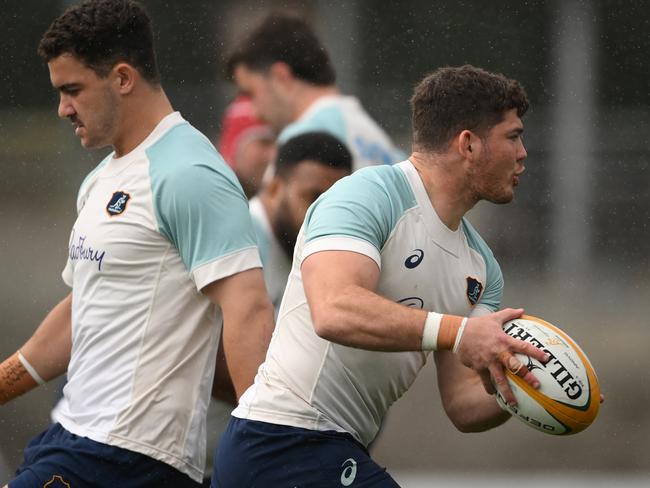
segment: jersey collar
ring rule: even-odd
[[[420,176],[410,159],[397,164],[404,173],[415,196],[423,222],[433,242],[458,258],[460,248],[463,238],[462,225],[460,225],[456,231],[452,230],[443,223],[439,217],[433,206]]]

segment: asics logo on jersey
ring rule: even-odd
[[[466,289],[468,299],[472,305],[476,305],[480,297],[483,290],[483,286],[481,282],[476,279],[472,277],[466,277],[467,285],[467,291]]]
[[[398,304],[399,303],[412,308],[417,308],[422,309],[424,305],[423,301],[421,298],[417,297],[409,297],[398,300]]]
[[[44,484],[42,488],[71,488],[70,484],[69,484],[59,475],[54,475],[51,480]]]
[[[106,210],[110,217],[122,214],[126,210],[127,204],[132,195],[121,191],[116,191],[112,196],[106,207]]]
[[[404,264],[408,269],[412,269],[416,267],[420,264],[423,259],[424,253],[422,249],[416,249],[411,252],[415,253],[409,256],[408,256],[404,263]]]
[[[347,460],[343,462],[342,467],[344,467],[340,480],[342,486],[350,486],[354,481],[356,477],[357,471],[357,464],[355,460],[349,457]]]

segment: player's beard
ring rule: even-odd
[[[510,180],[508,180],[508,174],[503,171],[502,165],[495,164],[492,158],[495,157],[486,141],[484,144],[484,153],[481,157],[476,166],[476,170],[473,176],[473,192],[475,201],[485,200],[495,204],[505,204],[511,202],[514,196],[514,192],[512,184],[512,175],[510,175]]]
[[[119,118],[119,97],[107,86],[102,93],[101,103],[95,107],[91,119],[86,127],[87,133],[86,140],[82,142],[85,148],[90,149],[96,149],[112,145]],[[82,117],[81,123],[85,125]]]
[[[294,224],[291,218],[291,211],[287,202],[284,198],[279,205],[272,222],[272,227],[275,234],[276,238],[289,259],[289,260],[293,260],[293,254],[299,230]]]

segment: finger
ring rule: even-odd
[[[504,351],[499,355],[502,363],[510,372],[520,377],[534,388],[539,390],[540,382],[538,379],[527,367],[527,366],[516,357],[508,351]]]
[[[523,378],[530,374],[528,368],[521,361],[508,351],[505,351],[500,354],[500,358],[503,364],[510,372]]]
[[[600,394],[600,403],[602,404],[604,402],[605,398],[603,394]]]
[[[526,374],[522,375],[520,374],[523,380],[530,384],[533,388],[538,389],[540,388],[540,382],[537,377],[526,368],[522,368],[526,370]]]
[[[498,319],[502,324],[511,320],[513,320],[521,317],[525,309],[521,308],[514,309],[512,308],[506,308],[495,313]]]
[[[495,386],[503,397],[507,404],[514,407],[517,403],[504,372],[503,367],[498,363],[493,363],[489,368]]]
[[[522,340],[509,337],[508,343],[512,352],[520,353],[531,357],[539,361],[544,364],[551,358],[547,353],[535,346],[529,343]]]
[[[496,393],[496,390],[492,381],[491,374],[487,370],[483,370],[478,373],[481,380],[483,384],[484,388],[489,395],[492,395]]]

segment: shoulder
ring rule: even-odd
[[[403,210],[416,204],[415,195],[404,173],[398,165],[383,165],[363,168],[340,180],[329,190],[320,197],[320,199],[332,201],[355,201],[368,206],[377,207],[384,205]]]
[[[235,175],[208,139],[203,134],[188,123],[183,123],[171,128],[168,132],[145,151],[149,162],[149,169],[152,183],[156,190],[165,191],[173,187],[175,191],[186,192],[189,196],[201,194],[200,189],[208,189],[212,184],[221,187],[241,188]],[[174,185],[165,185],[172,182]]]
[[[417,205],[414,194],[402,170],[397,166],[373,166],[362,169],[339,181],[319,198],[310,208],[305,219],[306,240],[310,241],[324,236],[345,235],[361,238],[372,243],[377,249],[381,248],[404,213],[409,209]]]
[[[286,126],[281,132],[278,138],[279,143],[283,143],[296,136],[306,132],[317,131],[321,131],[329,133],[341,140],[344,144],[350,144],[347,140],[346,120],[343,106],[340,102],[341,97],[338,96],[334,97],[327,96],[315,101],[299,119]]]

